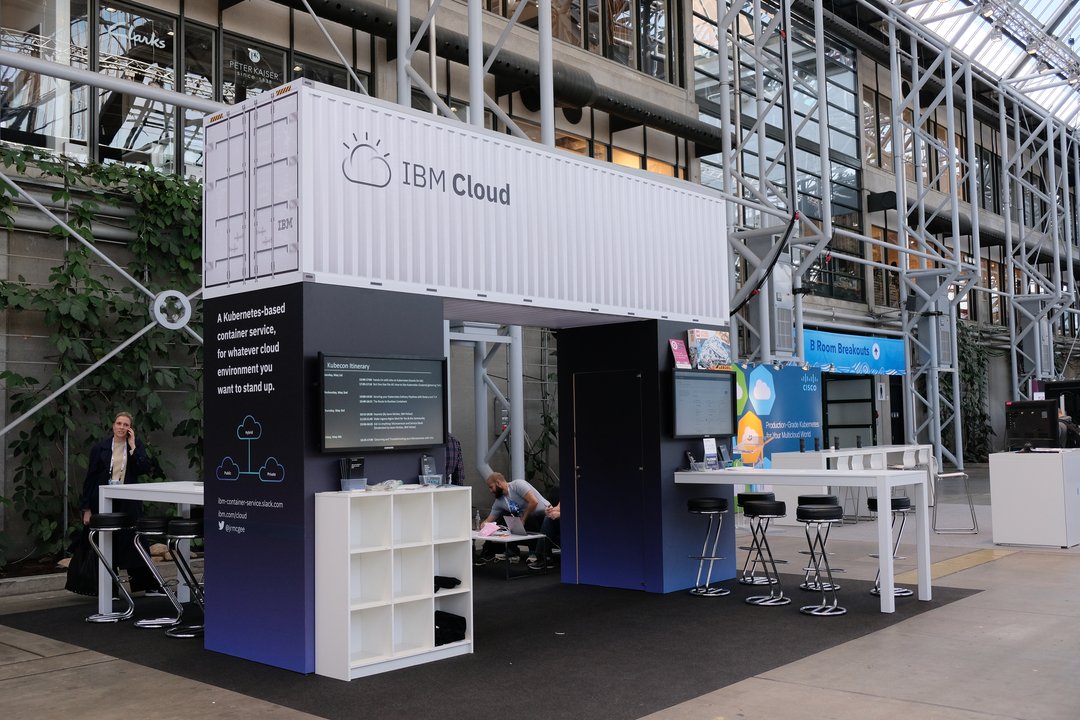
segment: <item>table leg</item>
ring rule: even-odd
[[[184,603],[189,602],[191,598],[191,592],[181,573],[177,570],[177,578],[176,597],[179,602]],[[178,543],[178,548],[184,559],[190,561],[190,541],[184,540]],[[190,518],[190,505],[178,505],[179,515],[184,518]]]
[[[98,563],[98,613],[104,614],[113,612],[112,600],[114,588],[112,578],[105,564]],[[104,532],[99,535],[97,539],[100,550],[111,566],[113,555],[113,532]],[[113,504],[112,499],[99,495],[99,512],[104,513],[112,512]]]
[[[918,595],[919,600],[928,601],[932,599],[931,576],[930,537],[929,490],[927,483],[921,483],[916,486],[917,511],[916,516],[917,557]]]
[[[877,490],[879,509],[877,514],[880,593],[880,608],[883,613],[895,613],[894,574],[891,513],[888,505],[892,492],[883,479],[877,485]]]

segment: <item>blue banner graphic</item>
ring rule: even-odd
[[[906,366],[903,340],[853,335],[810,330],[804,330],[805,360],[810,364],[836,373],[878,375],[906,375]]]

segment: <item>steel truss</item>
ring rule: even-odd
[[[974,133],[964,132],[965,148],[958,145],[961,117],[966,128],[974,127],[974,81],[972,63],[894,9],[890,11],[888,24],[894,148],[901,142],[903,150],[894,152],[898,248],[900,252],[901,324],[909,370],[903,378],[907,442],[933,443],[938,468],[944,459],[962,469],[964,465],[960,405],[961,395],[956,332],[957,308],[980,278],[980,239],[977,213],[973,213],[970,232],[972,261],[965,261],[961,244],[960,190],[962,186],[970,199],[978,195]],[[946,137],[940,137],[933,126],[944,119]],[[939,222],[948,222],[948,231],[940,232]],[[907,176],[909,162],[914,171],[911,182]],[[969,21],[979,20],[973,12]]]
[[[999,96],[1001,175],[1007,256],[1011,371],[1012,399],[1031,399],[1033,381],[1057,379],[1060,375],[1055,360],[1055,325],[1067,314],[1076,312],[1074,261],[1076,198],[1071,190],[1080,174],[1080,138],[1050,113],[1034,105],[1012,86],[1029,78],[1015,78],[1003,82]]]

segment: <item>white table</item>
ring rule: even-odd
[[[177,505],[181,517],[189,517],[191,505],[202,506],[204,502],[203,483],[190,481],[176,481],[174,482],[125,484],[121,485],[104,485],[99,487],[99,512],[113,512],[113,500],[136,500],[150,502],[168,503]],[[99,563],[98,572],[98,613],[112,612],[112,579],[105,566]],[[101,533],[98,537],[99,546],[103,554],[112,564],[112,533]],[[177,589],[177,599],[185,603],[190,597],[190,591],[181,579]],[[187,557],[188,549],[188,541],[182,541],[180,549]]]
[[[915,490],[918,598],[927,602],[931,599],[930,548],[927,482],[927,474],[921,470],[838,470],[729,468],[722,470],[695,472],[675,472],[676,484],[732,485],[753,484],[771,484],[797,486],[873,487],[879,498],[889,498],[893,487],[913,486]],[[881,611],[887,613],[895,612],[892,520],[890,512],[879,512],[877,516]],[[734,534],[734,523],[725,523],[725,532]],[[788,504],[788,515],[795,515],[795,508]]]
[[[472,537],[474,541],[481,541],[499,543],[505,546],[514,543],[523,543],[535,540],[545,539],[546,535],[539,533],[529,533],[522,535],[518,535],[512,534],[507,531],[500,532],[492,535],[482,535],[477,531],[472,531]],[[505,553],[505,548],[504,553],[506,556],[506,580],[511,579],[511,559],[509,553]]]
[[[913,444],[909,445],[881,445],[832,449],[802,452],[776,452],[771,455],[772,469],[849,469],[848,464],[851,458],[861,457],[864,468],[872,470],[886,469],[893,465],[904,464],[905,454],[909,454],[913,458],[918,457],[920,450],[925,458],[932,458],[933,446],[926,444]],[[784,501],[791,505],[797,502],[797,495],[806,492],[806,488],[798,489],[789,489],[781,486],[775,489],[776,499]],[[794,525],[799,524],[790,516],[777,522],[782,525]],[[860,519],[860,507],[854,507],[852,513],[856,520]],[[822,486],[814,490],[824,494],[829,492],[828,487]]]

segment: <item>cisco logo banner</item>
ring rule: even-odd
[[[906,366],[903,341],[899,339],[852,335],[810,330],[805,330],[804,335],[805,360],[810,364],[838,373],[876,375],[906,375]]]

